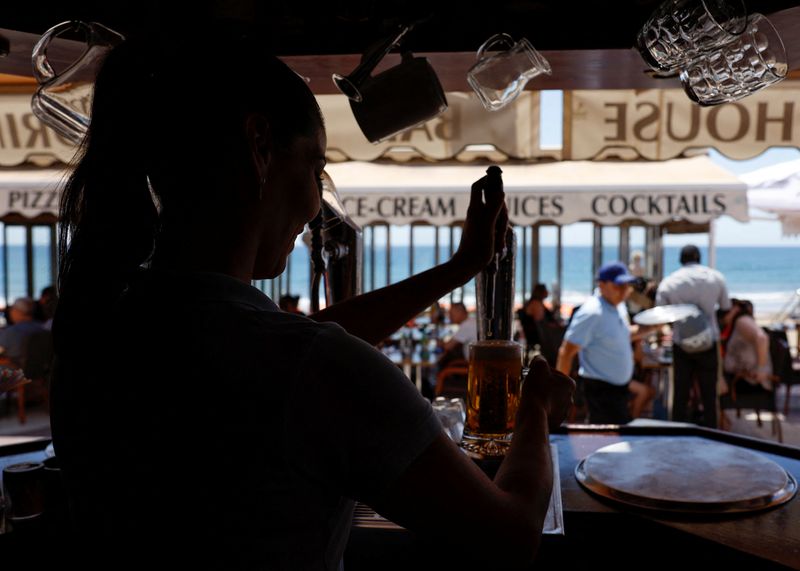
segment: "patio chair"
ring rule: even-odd
[[[792,386],[800,384],[800,355],[797,359],[792,359],[787,334],[785,330],[771,330],[765,329],[770,336],[770,341],[771,356],[774,360],[773,349],[773,339],[784,348],[786,354],[781,368],[775,370],[775,374],[780,378],[780,382],[785,386],[785,395],[783,411],[784,416],[788,416],[789,412],[791,391]]]
[[[468,364],[466,360],[453,360],[445,367],[437,373],[437,382],[434,392],[435,396],[445,396],[466,399],[467,389]]]
[[[787,369],[791,364],[791,357],[788,344],[785,340],[785,332],[783,338],[779,332],[772,331],[765,328],[764,330],[769,336],[770,341],[769,348],[773,374],[769,377],[773,384],[772,390],[768,390],[759,385],[753,385],[746,381],[742,375],[725,374],[725,379],[729,388],[729,392],[720,396],[720,409],[736,409],[737,418],[741,418],[741,409],[753,409],[756,414],[757,425],[761,427],[762,423],[760,414],[761,410],[770,412],[772,419],[772,434],[777,436],[779,442],[782,442],[782,428],[776,405],[776,393],[779,383],[784,381]]]
[[[788,374],[786,378],[783,382],[786,388],[785,392],[784,411],[784,415],[788,416],[789,412],[791,387],[795,385],[800,385],[800,357],[799,357],[790,361]]]

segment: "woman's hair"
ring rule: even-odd
[[[247,113],[260,112],[266,116],[275,148],[288,147],[296,137],[314,135],[323,124],[319,108],[305,81],[255,41],[236,33],[227,35],[216,29],[213,37],[198,35],[190,48],[186,43],[127,40],[110,51],[96,79],[90,127],[76,157],[76,166],[63,191],[60,210],[60,288],[63,293],[90,280],[102,280],[109,295],[118,294],[128,278],[152,255],[156,236],[189,211],[206,214],[215,211],[208,206],[235,199],[228,188],[234,175],[252,174],[255,186],[256,174],[247,172],[252,162],[244,130]]]
[[[731,301],[739,307],[739,315],[747,315],[752,317],[754,314],[754,308],[752,303],[748,300],[736,299]]]
[[[746,316],[747,317],[754,318],[754,309],[752,303],[748,300],[739,299],[735,298],[731,298],[731,308],[729,312],[735,308],[738,309],[730,324],[731,330],[732,332],[734,330],[739,319]]]

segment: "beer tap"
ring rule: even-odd
[[[512,332],[515,277],[515,236],[511,227],[507,223],[504,227],[496,229],[495,242],[495,252],[490,262],[476,277],[476,299],[478,314],[478,340],[510,340]],[[484,193],[485,198],[491,193],[502,192],[503,185],[500,167],[490,166],[487,170],[487,177]]]
[[[317,216],[309,223],[309,227],[311,234],[311,260],[312,268],[311,301],[311,312],[316,313],[320,310],[319,301],[320,285],[326,270],[326,266],[323,255],[323,243],[322,234],[323,214],[321,209]]]
[[[359,294],[361,289],[361,265],[362,253],[361,230],[347,215],[334,184],[327,173],[323,172],[320,190],[321,206],[319,214],[309,224],[312,269],[311,306],[313,314],[319,310],[320,283],[324,280],[324,295],[326,307]]]
[[[486,323],[491,324],[494,320],[494,299],[497,273],[501,256],[495,246],[495,251],[490,262],[484,270],[486,275],[485,280],[485,294],[484,305],[486,317]],[[485,201],[488,201],[488,194],[502,191],[503,185],[500,166],[492,165],[487,170],[487,183],[484,189],[484,193]],[[492,328],[490,327],[484,331],[487,339],[492,338],[493,334]]]

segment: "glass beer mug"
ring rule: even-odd
[[[67,21],[50,28],[35,45],[32,55],[34,77],[40,85],[31,102],[33,112],[41,121],[72,142],[77,143],[81,141],[87,130],[90,120],[93,89],[96,76],[104,57],[110,49],[124,40],[122,35],[98,23],[88,23],[77,21]],[[56,37],[69,32],[78,32],[84,36],[86,46],[82,54],[61,73],[56,73],[47,57],[47,48]]]
[[[490,111],[497,111],[516,99],[530,80],[539,75],[552,73],[550,64],[530,43],[525,37],[515,42],[511,36],[503,33],[492,36],[477,51],[477,61],[467,73],[467,81],[476,93],[484,107]],[[503,44],[507,49],[491,55],[486,53]]]
[[[467,398],[467,415],[463,446],[469,450],[488,455],[499,455],[504,453],[514,429],[515,419],[519,403],[523,375],[522,358],[522,346],[517,342],[506,340],[482,340],[469,345],[469,360]]]

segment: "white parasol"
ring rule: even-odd
[[[800,160],[794,160],[756,170],[739,176],[748,186],[748,201],[749,207],[775,214],[781,223],[784,235],[789,236],[800,234]]]

